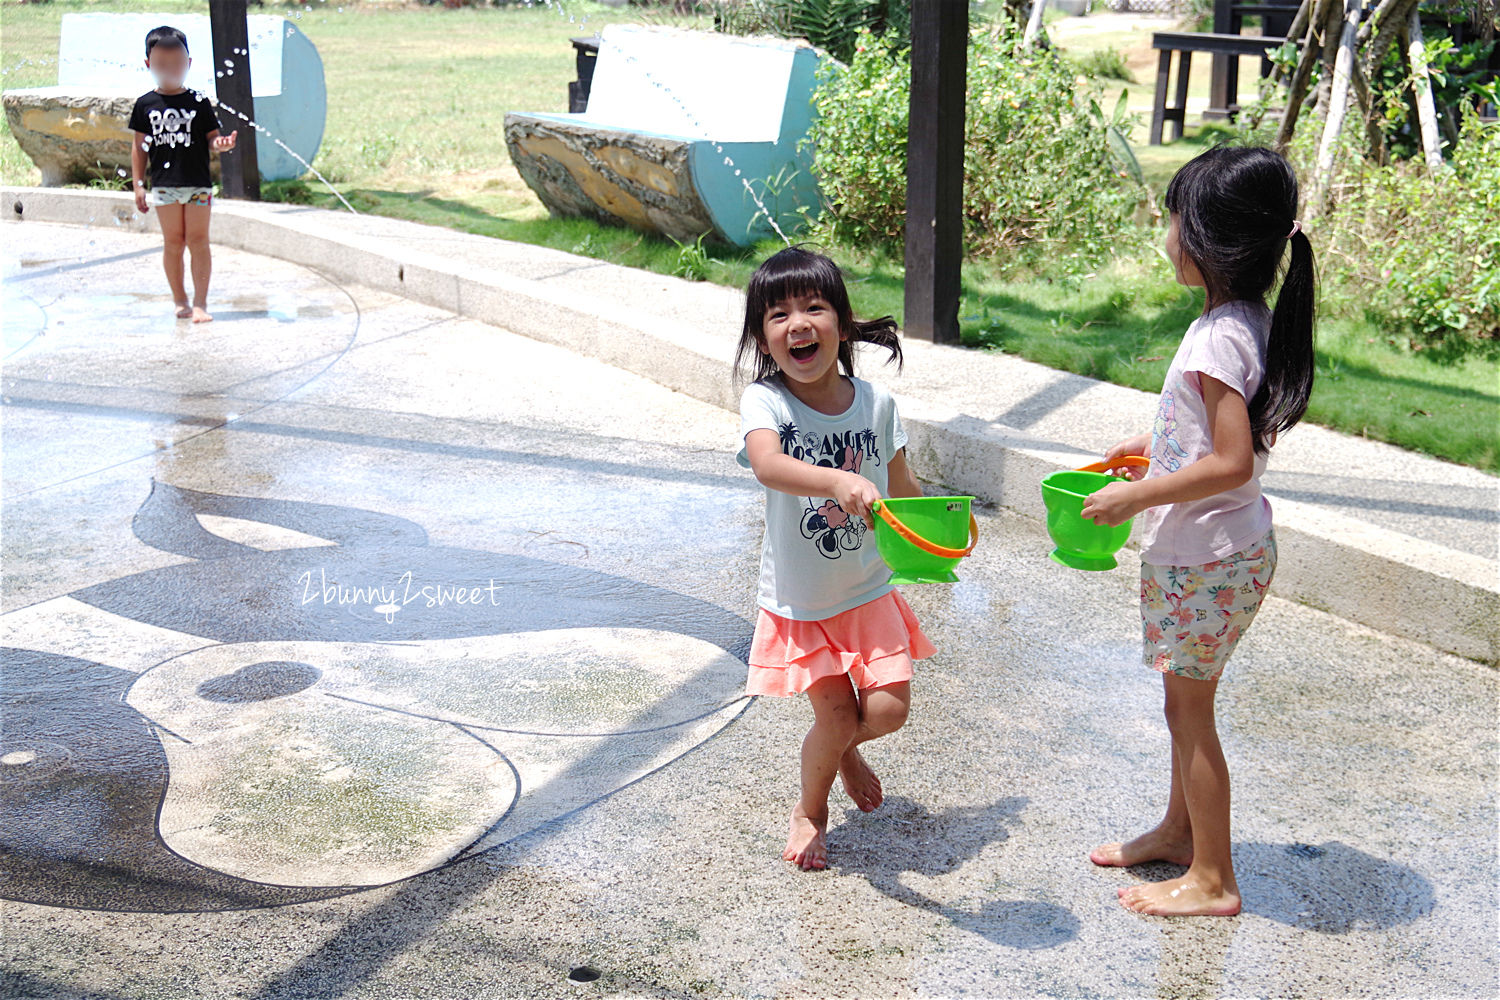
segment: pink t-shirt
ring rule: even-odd
[[[1271,311],[1264,303],[1238,300],[1224,304],[1195,319],[1188,329],[1167,373],[1152,433],[1151,462],[1146,478],[1170,474],[1212,453],[1212,445],[1198,373],[1206,373],[1240,393],[1248,403],[1256,395],[1262,378]],[[1142,561],[1154,565],[1196,566],[1220,560],[1258,540],[1272,525],[1271,507],[1259,488],[1267,455],[1256,454],[1251,478],[1239,488],[1197,500],[1147,508],[1138,515]]]

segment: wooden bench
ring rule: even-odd
[[[576,67],[577,79],[568,83],[569,113],[584,113],[587,109],[593,75],[599,49],[600,35],[570,38],[570,42],[576,53]]]
[[[1171,122],[1174,128],[1173,139],[1181,137],[1185,120],[1192,52],[1201,52],[1234,56],[1261,55],[1284,44],[1287,40],[1282,37],[1243,36],[1235,34],[1180,32],[1158,32],[1153,34],[1153,45],[1160,53],[1149,142],[1154,145],[1162,144],[1164,124]],[[1174,105],[1167,102],[1173,54],[1178,55]]]
[[[1261,18],[1261,34],[1267,36],[1284,36],[1288,34],[1302,0],[1214,0],[1213,33],[1241,35],[1246,17],[1257,16]],[[1232,118],[1238,111],[1237,93],[1239,76],[1239,56],[1219,53],[1213,56],[1208,109],[1204,113],[1204,118]],[[1272,67],[1264,55],[1261,61],[1261,77],[1266,76]]]

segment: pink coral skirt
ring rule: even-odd
[[[922,631],[913,611],[899,592],[892,590],[876,599],[820,621],[793,621],[760,608],[749,655],[747,693],[753,695],[788,696],[806,691],[815,682],[827,676],[848,675],[856,688],[865,689],[911,680],[914,660],[932,656],[937,651]]]

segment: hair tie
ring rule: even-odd
[[[1285,238],[1290,239],[1301,231],[1301,224],[1300,220],[1294,220],[1291,229],[1288,233]]]

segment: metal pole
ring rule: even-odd
[[[222,197],[260,201],[260,178],[258,167],[251,80],[246,0],[211,0],[209,5],[217,96],[221,104],[220,116],[225,134],[238,130],[235,149],[220,155]]]
[[[909,111],[905,264],[904,332],[908,336],[940,343],[959,343],[958,306],[961,286],[964,135],[968,17],[968,0],[914,0],[911,12],[911,47],[912,77]]]

